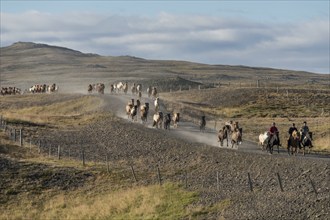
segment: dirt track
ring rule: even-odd
[[[229,139],[228,148],[225,141],[223,146],[220,146],[217,137],[217,131],[209,126],[206,128],[205,132],[200,132],[197,124],[186,120],[182,120],[179,124],[178,128],[172,128],[169,132],[174,136],[183,139],[188,142],[205,144],[211,146],[219,148],[237,151],[253,153],[258,154],[267,154],[267,152],[261,150],[260,146],[258,146],[256,142],[253,142],[248,140],[244,140],[240,146],[235,145],[232,149],[230,141]],[[125,114],[125,111],[124,111],[126,103],[137,96],[127,95],[122,95],[107,95],[103,96],[105,103],[105,110],[107,109],[115,112],[116,116],[130,121]],[[149,102],[150,104],[149,122],[147,123],[147,127],[153,129],[152,125],[152,116],[154,113],[154,108],[153,99],[146,97],[142,97],[142,103]],[[307,154],[303,157],[301,153],[296,156],[307,158],[318,158],[328,160],[330,160],[329,155],[311,154]],[[280,148],[280,156],[289,156],[285,148]],[[161,111],[168,112],[163,104],[161,106]],[[138,123],[141,123],[140,118],[139,112],[138,115]],[[274,153],[277,154],[277,149],[274,149]]]
[[[150,129],[150,118],[147,126],[134,122],[130,122],[126,117],[124,109],[125,103],[130,100],[130,96],[105,95],[103,110],[115,113],[118,117],[109,117],[101,121],[96,122],[78,131],[57,131],[48,136],[48,145],[43,145],[43,152],[48,153],[49,144],[56,145],[61,144],[66,152],[69,147],[72,156],[80,159],[81,148],[85,149],[87,160],[103,161],[107,154],[114,169],[123,170],[126,181],[132,181],[130,174],[127,170],[128,165],[133,165],[136,170],[139,184],[157,184],[156,169],[160,167],[163,181],[177,181],[183,183],[187,172],[188,189],[200,191],[200,200],[196,205],[203,204],[210,205],[229,200],[229,206],[224,210],[219,210],[217,216],[223,216],[227,219],[326,219],[330,212],[330,200],[329,159],[321,160],[314,158],[305,158],[301,156],[289,157],[285,153],[270,155],[265,153],[257,154],[253,151],[246,150],[245,147],[259,148],[253,143],[244,143],[238,150],[224,149],[219,149],[215,134],[210,130],[201,134],[193,125],[187,122],[180,124],[180,128],[169,131],[158,129]],[[283,193],[280,189],[277,173],[279,174],[283,187]],[[251,178],[253,193],[249,189],[248,174]],[[205,218],[215,218],[214,213],[210,216],[206,213]],[[217,171],[219,182],[217,187]]]

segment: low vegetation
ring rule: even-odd
[[[13,124],[28,125],[35,125],[53,127],[65,127],[77,125],[85,125],[101,116],[101,114],[96,111],[102,107],[102,100],[96,96],[88,96],[76,95],[70,96],[59,99],[58,95],[23,95],[25,96],[7,97],[2,97],[2,104],[3,108],[0,110],[0,114]]]
[[[230,200],[224,200],[212,206],[198,206],[192,205],[198,201],[198,193],[186,190],[176,183],[167,182],[163,185],[133,186],[115,177],[115,173],[109,175],[99,166],[88,166],[82,167],[77,161],[65,159],[60,161],[55,161],[38,154],[35,149],[31,150],[17,146],[12,142],[1,131],[0,155],[7,155],[1,158],[0,164],[5,161],[11,165],[0,172],[2,189],[0,199],[0,219],[124,219],[176,219],[191,218],[225,209],[230,206]],[[61,177],[60,182],[56,181],[56,177]]]

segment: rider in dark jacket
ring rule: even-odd
[[[270,141],[272,136],[275,135],[277,135],[279,146],[280,144],[280,139],[278,133],[279,135],[279,132],[276,126],[275,127],[275,122],[273,122],[272,125],[269,130],[270,136],[268,140],[268,142]]]
[[[288,133],[289,133],[288,144],[287,146],[291,145],[290,144],[290,138],[292,137],[292,133],[295,131],[298,132],[298,130],[295,126],[295,122],[294,124],[293,122],[292,127],[289,128]]]
[[[299,132],[298,131],[298,130],[295,126],[295,122],[294,124],[293,122],[292,127],[289,128],[288,132],[291,138],[293,131]]]
[[[301,139],[302,141],[303,139],[307,134],[308,136],[309,130],[309,126],[308,128],[307,123],[308,122],[304,121],[304,125],[302,126],[300,130],[301,130],[302,134]]]

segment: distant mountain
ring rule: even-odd
[[[68,48],[56,46],[52,46],[45,44],[36,43],[30,42],[18,42],[16,43],[15,43],[10,46],[1,48],[1,53],[7,54],[11,54],[23,52],[33,53],[34,52],[38,52],[42,54],[42,51],[56,52],[64,54],[72,55],[77,56],[99,56],[95,54],[85,54],[79,51],[73,50]]]
[[[303,85],[308,84],[329,86],[329,74],[319,74],[301,71],[297,71],[243,66],[217,65],[212,65],[182,61],[168,60],[151,60],[130,56],[102,56],[95,54],[85,53],[75,50],[63,47],[40,44],[29,42],[17,42],[10,46],[1,48],[0,59],[0,64],[1,84],[16,85],[31,84],[39,82],[53,82],[77,84],[85,84],[89,82],[108,82],[122,80],[141,80],[162,78],[183,79],[199,83],[233,83],[245,85],[256,85],[257,80],[260,85],[275,86],[284,84],[289,85]]]

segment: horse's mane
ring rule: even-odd
[[[296,139],[298,137],[298,133],[295,129],[292,133],[292,137]]]

